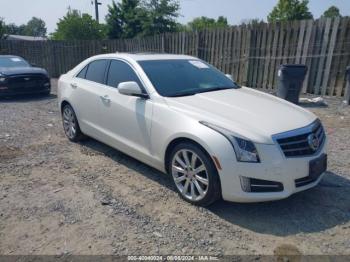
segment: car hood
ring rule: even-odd
[[[12,75],[31,74],[42,74],[47,75],[47,71],[45,69],[34,67],[0,67],[0,73],[4,75],[10,76]]]
[[[255,143],[273,144],[272,135],[307,126],[311,123],[316,120],[316,116],[310,112],[300,107],[271,95],[251,89],[253,88],[242,87],[238,89],[231,89],[197,94],[192,96],[165,98],[168,105],[175,110],[182,112],[191,117],[199,121],[204,121],[221,127],[231,131],[235,135],[252,140]]]

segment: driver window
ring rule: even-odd
[[[142,89],[142,85],[138,77],[134,71],[129,65],[122,61],[116,60],[112,60],[109,69],[107,79],[107,85],[113,87],[117,88],[117,87],[121,82],[134,81],[138,83]]]

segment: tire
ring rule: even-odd
[[[67,104],[63,107],[62,112],[62,121],[65,134],[70,141],[74,142],[78,142],[84,139],[85,135],[81,132],[79,125],[78,120],[74,111],[72,107],[68,104]]]
[[[215,165],[207,152],[205,151],[199,146],[193,143],[179,143],[172,150],[168,163],[167,162],[169,173],[172,175],[175,186],[180,196],[186,201],[192,204],[200,206],[207,206],[213,203],[221,197],[221,188],[219,176]],[[187,154],[187,160],[185,159]]]

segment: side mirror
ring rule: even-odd
[[[234,81],[233,78],[234,77],[230,74],[226,74],[225,76],[231,80]]]
[[[118,85],[118,89],[119,93],[124,95],[131,96],[135,96],[144,98],[148,98],[148,95],[144,93],[140,87],[137,82],[131,81],[127,82],[123,82]]]

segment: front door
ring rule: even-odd
[[[135,81],[143,88],[143,85],[133,69],[125,62],[118,60],[111,60],[111,61],[107,75],[107,80],[102,92],[103,100],[100,107],[100,112],[103,117],[103,126],[105,135],[108,140],[107,143],[112,145],[131,155],[145,161],[149,158],[151,147],[150,139],[151,135],[151,122],[153,105],[152,100],[143,98],[123,95],[119,93],[117,87],[120,82]]]

